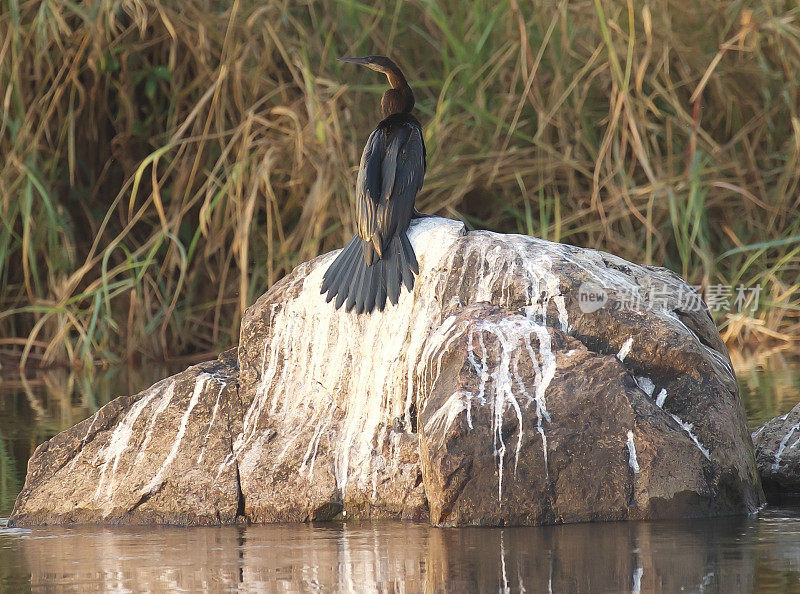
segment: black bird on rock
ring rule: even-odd
[[[419,273],[417,259],[406,233],[412,218],[424,216],[414,208],[415,198],[422,185],[426,167],[426,155],[420,122],[410,113],[414,106],[414,96],[402,72],[395,63],[385,56],[369,56],[361,58],[338,58],[343,61],[363,65],[386,75],[391,86],[381,99],[382,120],[371,134],[362,154],[356,185],[356,209],[357,233],[324,274],[321,290],[328,302],[336,298],[335,308],[346,304],[347,311],[370,312],[376,308],[383,311],[388,297],[392,304],[397,304],[403,283],[410,292],[414,284],[414,275]]]

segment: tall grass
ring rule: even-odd
[[[46,362],[93,363],[199,355],[235,343],[244,307],[299,262],[341,245],[354,229],[351,199],[355,170],[365,138],[378,119],[378,99],[386,85],[376,74],[336,62],[337,55],[390,54],[412,81],[428,147],[429,167],[419,209],[463,219],[469,226],[530,234],[613,252],[635,261],[671,267],[697,285],[764,286],[755,313],[721,312],[717,321],[728,342],[789,341],[800,337],[800,115],[800,11],[794,2],[579,0],[572,2],[340,1],[218,0],[7,0],[0,8],[0,346]]]

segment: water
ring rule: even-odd
[[[791,410],[800,400],[800,353],[782,350],[748,355],[732,351],[731,356],[751,429],[755,429],[766,421]]]
[[[69,588],[82,591],[312,591],[321,589],[340,591],[468,592],[472,591],[583,592],[753,592],[786,591],[786,587],[800,588],[800,516],[785,510],[767,510],[758,518],[730,518],[689,522],[657,522],[590,524],[553,527],[436,529],[425,525],[394,522],[323,525],[283,525],[215,528],[90,528],[19,531],[0,529],[0,581],[7,589],[32,587]]]
[[[684,521],[587,524],[555,527],[438,529],[422,524],[389,522],[201,528],[115,528],[93,527],[23,530],[7,528],[0,518],[0,592],[36,589],[84,591],[315,591],[415,591],[640,592],[800,592],[800,508],[772,507],[755,516]],[[84,378],[57,371],[40,374],[34,382],[6,381],[0,384],[0,517],[7,516],[24,479],[25,463],[37,444],[86,417],[113,397],[138,391],[169,373],[153,367],[136,371],[113,370]],[[786,411],[800,401],[800,357],[776,353],[755,357],[733,356],[751,427]]]

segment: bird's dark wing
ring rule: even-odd
[[[411,123],[406,122],[376,129],[369,138],[363,154],[357,182],[357,217],[358,233],[364,243],[366,265],[371,265],[375,255],[381,258],[390,240],[400,231],[406,231],[413,213],[415,197],[421,187],[425,171],[425,152],[420,127]]]
[[[402,127],[407,133],[398,135],[391,141],[384,167],[384,172],[391,166],[393,172],[391,188],[383,187],[383,198],[377,212],[378,224],[384,238],[389,238],[398,232],[407,230],[414,211],[415,198],[422,186],[426,167],[424,145],[420,128],[412,124],[407,124]],[[396,145],[397,151],[393,154],[392,150]],[[383,179],[387,179],[386,172]]]
[[[377,207],[381,198],[382,176],[382,166],[386,143],[386,135],[382,129],[378,128],[370,136],[363,151],[356,184],[356,220],[358,236],[365,242],[371,245],[377,231]]]

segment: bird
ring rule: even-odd
[[[407,235],[411,219],[426,216],[415,209],[415,198],[422,186],[426,168],[426,153],[421,124],[411,112],[415,104],[414,95],[401,69],[387,56],[373,55],[364,57],[341,57],[340,61],[362,65],[386,75],[390,86],[381,99],[381,120],[369,137],[363,151],[357,177],[355,198],[357,233],[340,253],[324,274],[320,294],[327,293],[326,303],[335,299],[336,310],[344,305],[347,312],[355,310],[358,314],[384,310],[388,299],[394,306],[398,303],[402,284],[411,293],[419,268],[416,255]]]

